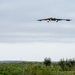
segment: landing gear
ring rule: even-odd
[[[47,20],[48,24],[50,20]]]
[[[58,20],[55,21],[58,22]]]

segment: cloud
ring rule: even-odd
[[[69,34],[60,34],[46,33],[38,33],[34,32],[36,33],[10,33],[2,34],[4,33],[0,34],[0,42],[13,43],[18,43],[21,42],[19,43],[30,42],[56,42],[69,43],[75,42],[75,35]]]
[[[30,42],[32,43],[17,43],[13,44],[7,43],[0,43],[0,60],[19,60],[23,61],[21,60],[28,61],[43,61],[45,57],[50,57],[52,61],[58,61],[63,58],[65,59],[68,58],[74,58],[75,56],[75,51],[74,53],[75,49],[75,43],[57,43],[53,42],[55,43],[50,42],[48,43],[49,42],[45,43],[47,42],[43,43],[44,42],[40,43],[38,42],[37,44],[36,42],[34,43]]]
[[[50,41],[51,39],[52,41],[51,37],[56,38],[56,37],[61,38],[59,37],[65,38],[69,38],[69,37],[70,36],[70,38],[74,38],[75,28],[74,24],[75,24],[74,20],[71,22],[57,22],[59,23],[53,22],[48,23],[44,22],[38,22],[35,20],[42,18],[52,17],[61,18],[69,18],[74,19],[75,17],[75,16],[73,16],[75,11],[74,8],[75,4],[74,3],[75,1],[71,2],[73,1],[68,0],[64,1],[66,0],[55,0],[57,1],[53,0],[45,0],[47,1],[40,0],[42,1],[38,0],[37,1],[33,0],[15,0],[11,1],[5,0],[4,1],[0,1],[0,22],[1,20],[0,25],[0,33],[1,33],[0,35],[3,40],[8,41],[9,37],[11,42],[11,40],[14,40],[12,39],[17,40],[19,37],[23,42],[23,38],[22,40],[23,37],[25,41],[25,37],[29,37],[27,35],[23,36],[24,35],[20,35],[16,34],[15,36],[15,33],[30,33],[34,34],[35,33],[37,34],[37,36],[34,35],[36,41],[37,40],[36,38],[40,37],[38,38],[40,39],[38,40],[41,40],[41,36],[40,36],[37,33],[43,33],[46,35],[44,36],[46,36],[46,41],[47,39],[48,37]],[[50,34],[54,34],[49,36],[47,35],[44,33],[46,33]],[[31,40],[33,36],[32,36],[31,34],[29,38],[31,38]],[[44,38],[42,35],[42,39],[44,40]],[[7,35],[10,33],[12,35]],[[14,35],[12,34],[13,32],[14,34]],[[64,36],[65,34],[66,36]],[[68,36],[66,35],[70,35]],[[5,39],[6,38],[8,39]],[[55,42],[55,39],[54,40]]]
[[[19,60],[21,59],[31,61],[40,61],[44,59],[46,57],[50,57],[53,61],[58,60],[62,58],[73,58],[75,55],[75,21],[74,22],[75,18],[75,0],[0,0],[0,60]],[[62,21],[57,23],[55,22],[49,22],[51,23],[43,22],[39,22],[35,20],[43,18],[49,18],[47,17],[59,18],[63,18],[61,19],[68,18],[73,20],[70,22]],[[43,54],[40,54],[41,53]]]

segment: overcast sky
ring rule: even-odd
[[[1,53],[0,54],[0,60],[19,60],[21,57],[23,60],[34,61],[42,61],[44,57],[50,57],[54,60],[59,60],[61,58],[74,58],[74,55],[73,55],[75,51],[74,52],[75,48],[74,46],[75,44],[75,1],[73,0],[36,0],[38,1],[34,0],[0,0],[0,47],[0,52],[3,52]],[[69,22],[67,21],[61,21],[57,23],[55,22],[49,22],[51,23],[44,22],[40,22],[36,21],[36,20],[44,18],[48,18],[49,17],[65,19],[71,19],[73,20]],[[42,53],[43,51],[42,57],[41,54],[38,56],[39,53]],[[54,55],[56,52],[56,56]],[[36,59],[34,58],[35,56],[36,58]],[[70,51],[73,50],[72,52]],[[15,56],[14,54],[15,51]],[[61,52],[63,53],[58,53]],[[28,56],[30,57],[25,57]],[[34,50],[35,48],[35,52]],[[20,51],[22,50],[22,52]],[[18,52],[19,50],[19,54]],[[46,55],[45,53],[46,51]],[[67,51],[67,55],[66,53]],[[9,56],[8,54],[9,52]],[[19,47],[21,48],[18,48]],[[21,55],[20,53],[21,52]]]

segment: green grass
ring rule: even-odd
[[[0,63],[0,75],[75,75],[75,70],[71,71],[62,71],[60,66],[57,64],[51,64],[51,66],[46,66],[42,63],[37,62],[39,63],[32,63],[34,62],[28,63],[23,63],[25,62],[21,63]]]

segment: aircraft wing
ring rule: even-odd
[[[63,20],[67,21],[71,21],[71,19],[55,19],[59,21]]]
[[[39,21],[50,20],[48,19],[38,19],[40,20],[36,20]]]

